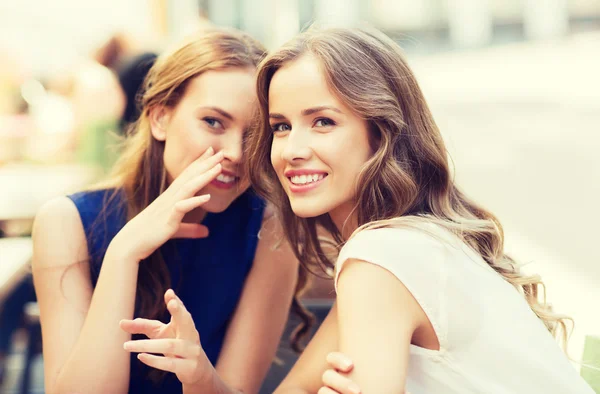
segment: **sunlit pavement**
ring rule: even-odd
[[[557,310],[573,317],[577,326],[568,347],[572,356],[580,359],[585,335],[600,335],[600,228],[600,101],[600,33],[585,33],[557,41],[513,44],[479,50],[409,57],[409,61],[416,73],[451,153],[455,165],[457,181],[468,194],[496,214],[502,221],[506,234],[506,249],[521,261],[530,263],[525,269],[542,274],[548,289],[548,298]]]

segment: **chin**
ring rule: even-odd
[[[214,213],[220,213],[224,211],[232,204],[235,199],[234,200],[224,199],[211,199],[205,204],[201,207],[207,212]]]
[[[296,204],[292,203],[291,206],[293,211],[295,215],[301,218],[308,218],[317,217],[327,213],[327,211],[314,206],[314,204]]]

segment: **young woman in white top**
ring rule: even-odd
[[[538,298],[539,278],[522,274],[517,264],[503,252],[503,229],[495,217],[465,196],[455,185],[449,167],[447,150],[415,78],[397,45],[378,31],[337,29],[305,32],[266,58],[259,68],[257,88],[261,111],[259,128],[251,136],[247,145],[251,180],[257,190],[277,206],[289,241],[301,263],[329,266],[331,255],[323,251],[321,236],[324,231],[341,247],[335,266],[337,303],[276,393],[364,393],[459,394],[474,393],[497,394],[593,394],[572,366],[552,335],[565,329],[564,320]],[[353,368],[343,367],[344,355],[355,363]]]
[[[335,265],[336,306],[277,393],[315,392],[327,367],[324,359],[329,351],[341,351],[354,361],[354,369],[348,376],[329,372],[325,377],[332,386],[319,393],[335,392],[337,382],[349,377],[366,394],[399,393],[406,389],[413,394],[519,393],[593,393],[576,372],[552,335],[564,329],[564,320],[538,299],[539,278],[522,274],[515,262],[503,252],[503,229],[495,217],[467,197],[457,187],[450,172],[446,147],[416,80],[396,43],[378,31],[351,29],[338,29],[303,33],[265,59],[259,68],[258,87],[262,126],[248,143],[251,179],[256,188],[278,206],[288,238],[301,262],[327,265],[329,261],[316,232],[320,226],[342,246]]]

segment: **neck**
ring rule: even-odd
[[[358,227],[358,219],[355,211],[352,210],[354,204],[345,204],[340,206],[329,212],[329,216],[342,236],[343,240],[347,240],[350,236]]]

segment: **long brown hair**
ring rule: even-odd
[[[341,235],[327,214],[314,218],[303,219],[294,215],[287,197],[270,163],[270,150],[273,136],[269,124],[269,88],[273,75],[284,65],[306,55],[315,57],[322,66],[329,89],[359,116],[367,121],[374,153],[357,176],[354,211],[360,228],[405,225],[420,221],[434,222],[450,230],[480,255],[493,269],[522,293],[532,309],[554,335],[560,327],[565,344],[567,333],[564,316],[555,314],[538,292],[543,285],[540,277],[524,275],[515,261],[505,254],[503,229],[497,218],[463,194],[454,183],[448,161],[448,155],[444,142],[413,73],[408,66],[398,45],[383,33],[370,29],[338,29],[320,30],[314,29],[301,34],[265,59],[259,68],[257,86],[260,109],[259,125],[249,138],[247,147],[249,174],[252,183],[258,192],[278,207],[288,239],[301,263],[324,268],[332,267],[331,255],[324,252],[317,230],[320,226],[329,233],[339,248],[344,243]]]
[[[163,161],[164,143],[153,138],[150,125],[150,111],[157,106],[176,107],[183,96],[190,81],[206,71],[233,68],[256,67],[266,54],[266,50],[260,43],[244,33],[233,30],[210,28],[198,32],[170,51],[159,56],[146,78],[140,99],[141,115],[128,134],[123,152],[115,166],[109,180],[103,183],[102,187],[114,188],[114,192],[108,198],[108,202],[114,199],[123,198],[122,193],[126,204],[127,220],[133,218],[157,198],[167,187],[167,176]],[[171,285],[165,260],[158,249],[140,264],[136,295],[136,310],[139,315],[150,319],[162,317],[166,311],[162,295]],[[106,215],[100,215],[99,221]]]

